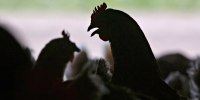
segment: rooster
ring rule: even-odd
[[[40,99],[44,99],[49,100],[53,99],[53,94],[52,94],[56,88],[60,86],[63,82],[63,78],[65,67],[67,63],[67,62],[72,61],[74,56],[74,52],[79,51],[80,51],[76,44],[70,41],[69,39],[69,35],[67,34],[64,31],[62,32],[63,38],[59,38],[51,40],[42,50],[37,60],[33,70],[32,73],[30,83],[31,94],[30,94],[33,98],[31,99],[36,99],[36,100]]]
[[[99,34],[100,39],[104,41],[109,41],[112,51],[112,53],[114,61],[114,73],[112,79],[112,83],[130,88],[132,91],[150,96],[156,99],[163,100],[179,100],[180,98],[176,91],[171,88],[162,80],[161,80],[158,66],[149,44],[143,32],[135,20],[129,16],[129,15],[122,11],[109,8],[107,10],[107,6],[104,2],[101,6],[97,6],[93,12],[91,16],[91,23],[88,28],[88,32],[89,31],[94,28],[99,28],[90,35],[92,36],[96,34]]]

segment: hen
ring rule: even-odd
[[[24,45],[22,45],[20,41],[13,35],[17,33],[7,30],[10,28],[3,26],[5,25],[0,25],[0,42],[1,47],[0,51],[1,61],[0,69],[1,67],[0,74],[0,91],[1,95],[0,99],[3,100],[22,100],[23,97],[26,89],[26,80],[28,77],[32,68],[34,62],[30,53],[31,52],[26,52],[29,50],[25,48],[24,49]]]
[[[186,71],[190,68],[189,64],[191,60],[187,57],[184,55],[180,53],[169,53],[171,54],[167,54],[162,56],[158,58],[157,59],[158,65],[159,63],[161,73],[161,77],[162,79],[166,79],[171,72],[175,72],[177,71],[181,73],[179,74],[181,74],[188,77],[188,75]]]
[[[191,97],[192,100],[199,100],[200,96],[200,57],[198,57],[191,62],[191,67],[192,68],[188,69],[187,73],[188,72],[190,80],[189,78],[189,81],[190,89],[189,87],[190,91]]]
[[[163,81],[161,80],[158,67],[157,62],[153,54],[149,44],[143,32],[140,28],[136,21],[127,14],[122,11],[109,8],[107,10],[107,6],[104,2],[101,6],[97,6],[93,12],[91,16],[91,23],[89,27],[88,26],[88,31],[89,31],[94,28],[99,28],[90,35],[92,36],[96,34],[99,34],[100,39],[104,41],[109,41],[111,46],[113,58],[114,58],[114,72],[112,80],[112,83],[130,88],[132,91],[144,94],[160,100],[179,100],[180,98],[178,94],[172,89]]]
[[[64,31],[62,32],[63,38],[58,38],[50,41],[42,50],[37,60],[33,70],[30,82],[31,82],[30,86],[31,91],[31,95],[32,99],[38,100],[39,99],[43,100],[44,99],[49,100],[53,99],[53,94],[52,96],[53,91],[63,83],[63,80],[64,70],[67,62],[73,59],[74,53],[76,51],[80,51],[76,44],[72,42],[69,39],[69,37]]]

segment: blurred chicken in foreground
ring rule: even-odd
[[[0,49],[1,63],[0,68],[1,66],[0,75],[0,92],[1,96],[0,99],[3,100],[22,100],[25,93],[27,86],[26,88],[27,83],[27,79],[31,71],[34,61],[29,49],[22,45],[18,39],[14,36],[15,32],[11,32],[11,30],[8,30],[9,28],[3,25],[0,25],[0,43],[1,47]]]

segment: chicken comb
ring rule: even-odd
[[[67,39],[69,39],[70,36],[68,32],[66,34],[64,29],[62,32],[63,37]]]
[[[107,7],[106,3],[104,3],[99,6],[95,7],[91,16],[91,20],[94,21],[95,21],[95,18],[101,13],[105,11]]]

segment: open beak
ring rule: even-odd
[[[87,31],[89,32],[91,29],[95,28],[92,24],[88,27]]]
[[[96,29],[93,33],[92,31],[91,37],[95,35],[96,34],[98,34],[99,30],[98,28],[97,31]],[[91,25],[89,26],[87,31],[89,31],[94,28],[97,28],[92,25]]]
[[[91,35],[91,37],[95,35],[96,34],[98,34],[99,30],[99,29],[95,30]]]

